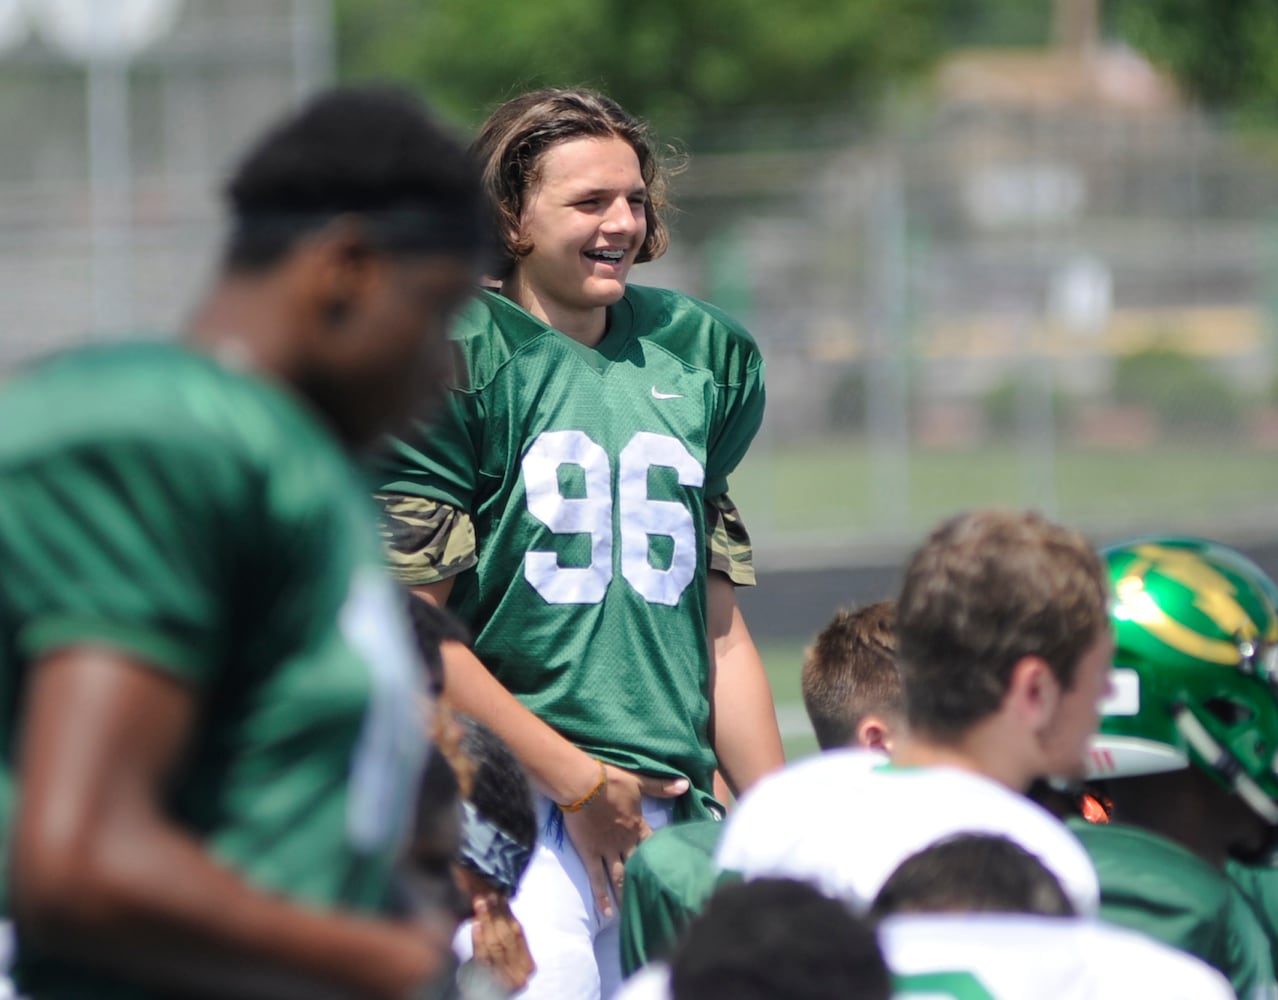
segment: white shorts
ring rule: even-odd
[[[540,836],[521,886],[510,906],[521,925],[537,970],[525,990],[519,994],[520,1000],[609,1000],[622,981],[619,948],[619,911],[614,902],[613,915],[605,919],[596,906],[586,870],[563,826],[561,812],[552,801],[538,794],[536,802]],[[654,831],[670,822],[674,799],[642,798],[643,817]],[[460,926],[453,948],[462,962],[473,954],[469,921]]]

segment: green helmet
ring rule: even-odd
[[[1278,825],[1278,610],[1278,590],[1263,570],[1242,554],[1221,544],[1195,538],[1155,537],[1123,543],[1104,550],[1112,593],[1111,618],[1116,644],[1111,692],[1102,705],[1100,729],[1092,744],[1090,778],[1142,775],[1197,766],[1240,797],[1269,824]]]

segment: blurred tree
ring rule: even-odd
[[[1044,47],[1051,41],[1054,13],[1052,4],[1039,0],[950,0],[941,10],[943,40],[946,47]]]
[[[1254,112],[1271,116],[1278,94],[1278,4],[1275,0],[1110,0],[1106,12],[1108,30],[1172,72],[1186,90],[1209,108]]]
[[[632,111],[652,121],[661,134],[694,145],[698,135],[723,117],[741,114],[802,113],[870,107],[886,91],[926,70],[941,51],[944,0],[713,0],[483,0],[338,0],[338,42],[342,73],[347,79],[390,78],[418,85],[444,111],[466,125],[477,123],[495,103],[529,87],[543,85],[585,85],[602,89]]]

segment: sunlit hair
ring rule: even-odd
[[[1081,657],[1108,629],[1106,577],[1098,555],[1081,535],[1033,513],[986,509],[954,517],[936,529],[909,562],[897,608],[897,661],[905,691],[907,723],[911,729],[942,739],[959,737],[973,724],[997,711],[1004,698],[1017,662],[1033,655],[1045,661],[1063,690],[1072,690]]]
[[[839,610],[806,651],[802,671],[802,697],[819,746],[824,750],[851,745],[861,720],[872,714],[895,718],[903,717],[903,698],[900,677],[894,661],[895,645],[895,604],[891,601],[881,601],[856,610]]]
[[[648,127],[609,98],[590,90],[549,88],[530,92],[505,102],[490,115],[471,146],[471,153],[481,173],[483,188],[492,217],[493,239],[500,249],[492,277],[507,278],[520,258],[532,252],[532,242],[520,235],[527,196],[540,179],[542,159],[548,150],[563,142],[584,138],[615,138],[623,140],[635,151],[647,193],[645,208],[646,234],[635,260],[639,263],[659,258],[668,247],[668,233],[663,217],[666,203],[666,170],[652,143]]]

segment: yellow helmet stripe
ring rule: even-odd
[[[1135,547],[1135,552],[1148,561],[1149,566],[1142,567],[1142,574],[1150,565],[1161,574],[1189,588],[1195,595],[1194,604],[1214,622],[1219,629],[1227,634],[1253,638],[1257,631],[1255,623],[1236,598],[1238,589],[1229,578],[1218,572],[1192,552],[1158,545],[1148,544]]]
[[[1135,574],[1119,580],[1114,588],[1120,603],[1115,609],[1115,617],[1132,621],[1140,625],[1166,645],[1180,652],[1198,659],[1225,665],[1236,665],[1240,659],[1238,647],[1231,641],[1210,638],[1170,618],[1144,589],[1143,579]]]

